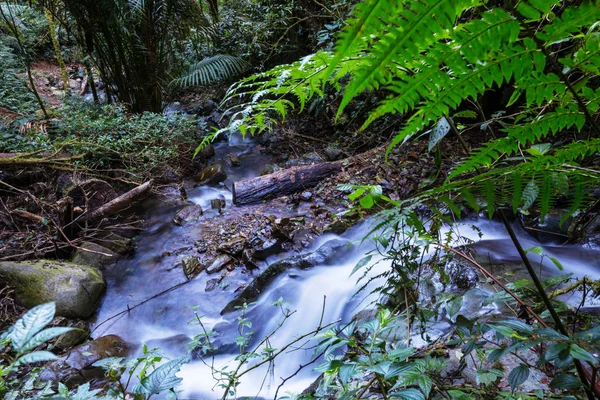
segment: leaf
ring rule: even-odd
[[[448,120],[443,116],[437,123],[435,127],[431,131],[429,139],[428,150],[430,152],[449,132],[451,128]]]
[[[548,257],[560,271],[563,271],[564,269],[563,265],[561,264],[559,260],[554,257]]]
[[[518,386],[525,382],[528,378],[530,373],[529,369],[526,365],[522,364],[510,371],[508,378],[508,381],[510,385],[513,392],[518,388]]]
[[[576,359],[589,362],[594,365],[598,364],[597,363],[597,359],[591,354],[576,344],[571,344],[570,353],[571,356],[575,359]]]
[[[536,247],[533,247],[526,249],[525,250],[526,253],[532,253],[540,255],[540,256],[543,255],[543,251],[542,247],[538,246],[534,246]]]
[[[416,350],[412,347],[407,347],[405,348],[400,348],[392,350],[388,352],[388,358],[393,361],[404,361],[413,355],[414,355]]]
[[[185,356],[178,359],[172,360],[160,366],[141,382],[141,386],[145,389],[146,393],[151,394],[157,394],[176,387],[182,380],[182,378],[177,377],[176,374],[180,369],[181,365],[187,362],[189,357]]]
[[[55,314],[55,304],[52,301],[35,307],[30,310],[10,328],[12,329],[7,337],[11,339],[14,348],[17,353],[22,352],[32,338],[49,323],[51,322]]]
[[[478,370],[476,373],[476,380],[477,384],[485,386],[495,382],[499,378],[503,377],[504,375],[503,371],[493,370],[493,369],[488,371],[482,370]]]
[[[372,257],[372,255],[368,255],[368,256],[363,257],[355,266],[352,271],[350,275],[351,276],[366,265],[371,261]]]
[[[420,390],[412,388],[407,388],[409,389],[404,389],[392,394],[390,397],[393,398],[405,400],[425,400],[425,398],[423,394]]]
[[[375,204],[373,196],[374,195],[368,194],[366,195],[360,199],[360,202],[359,202],[362,207],[366,209],[371,209],[374,205]]]
[[[15,361],[15,366],[43,362],[50,361],[59,359],[54,354],[48,351],[34,351],[36,352],[29,353],[22,356]]]
[[[578,388],[582,386],[581,380],[575,376],[570,374],[562,374],[557,376],[551,381],[549,385],[551,389],[571,389]]]
[[[44,330],[36,334],[32,339],[28,341],[26,345],[22,348],[21,352],[26,352],[31,350],[53,338],[61,335],[70,331],[74,330],[74,328],[68,327],[53,327]]]
[[[357,371],[357,365],[355,364],[343,364],[339,369],[339,375],[340,379],[343,384],[347,384],[350,379],[355,376],[355,375]]]

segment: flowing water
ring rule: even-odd
[[[172,358],[185,354],[189,340],[203,331],[190,307],[195,307],[206,330],[217,326],[224,336],[236,337],[238,312],[221,316],[220,311],[235,295],[235,289],[252,278],[237,268],[226,279],[227,285],[210,292],[205,291],[207,280],[214,277],[205,274],[116,318],[109,319],[114,315],[186,280],[178,264],[177,251],[191,249],[199,231],[208,224],[219,224],[219,214],[210,208],[210,200],[223,195],[226,199],[228,213],[252,212],[252,207],[236,207],[231,205],[231,192],[227,189],[233,181],[257,175],[270,160],[252,143],[237,139],[216,146],[217,159],[232,151],[238,154],[242,164],[240,168],[228,168],[228,180],[222,185],[190,187],[188,191],[189,199],[207,211],[200,222],[180,227],[170,222],[176,208],[152,203],[147,205],[147,229],[137,239],[137,250],[132,258],[121,260],[106,273],[108,289],[93,326],[95,338],[108,334],[117,334],[134,346],[133,353],[138,352],[141,344],[159,348]],[[353,244],[336,253],[333,262],[302,271],[289,270],[274,281],[248,312],[247,317],[252,323],[253,343],[273,331],[277,331],[270,341],[270,347],[280,348],[304,333],[308,333],[321,324],[337,320],[347,321],[363,307],[375,299],[362,295],[354,296],[358,287],[354,276],[349,277],[356,263],[372,248],[369,242],[360,242],[369,226],[368,220],[354,227],[340,237],[333,235],[323,235],[307,251],[314,250],[330,240],[343,238]],[[294,375],[300,366],[310,361],[315,343],[302,340],[283,354],[271,368],[259,368],[243,377],[237,391],[238,395],[272,399],[283,378]],[[473,239],[480,258],[502,265],[503,271],[514,270],[516,280],[522,270],[520,260],[503,226],[499,223],[475,219],[455,227],[464,236]],[[542,246],[546,255],[559,259],[567,272],[600,279],[600,259],[599,252],[575,246],[540,243],[516,226],[518,235],[524,247]],[[184,366],[181,370],[183,399],[214,399],[222,397],[222,389],[217,386],[208,366],[197,359]],[[474,316],[497,311],[495,306],[481,307],[481,301],[488,294],[487,289],[477,288],[468,293],[463,304],[464,312]],[[280,396],[286,391],[300,392],[312,383],[317,375],[310,366],[297,373],[279,392]],[[235,366],[235,346],[228,346],[226,352],[205,360],[218,369],[226,365]],[[545,278],[560,272],[547,256],[540,262],[540,256],[532,253],[531,258]],[[295,311],[280,329],[276,329],[284,316],[279,308],[272,305],[280,298],[289,303],[289,309]],[[431,337],[442,335],[451,328],[447,322],[430,325]],[[269,264],[290,254],[272,257],[261,266],[261,270]],[[384,260],[377,264],[375,273],[390,267]],[[272,213],[280,215],[303,210],[282,210],[272,209]]]

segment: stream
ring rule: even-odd
[[[219,224],[220,213],[210,208],[210,201],[220,196],[226,197],[226,213],[253,213],[253,206],[233,207],[229,188],[234,181],[260,175],[261,170],[272,161],[253,142],[234,138],[228,143],[215,144],[216,159],[223,158],[227,153],[235,152],[241,160],[241,168],[226,167],[228,178],[224,185],[198,186],[187,185],[188,199],[201,206],[206,212],[199,222],[180,227],[171,222],[177,207],[154,202],[144,204],[147,229],[136,238],[137,249],[132,257],[120,260],[105,272],[108,287],[101,306],[92,324],[94,339],[109,334],[117,334],[132,346],[132,355],[139,354],[143,342],[150,348],[158,347],[170,358],[181,357],[186,351],[190,340],[203,331],[190,307],[195,307],[205,329],[216,328],[225,337],[236,337],[238,329],[236,318],[241,312],[219,315],[226,304],[235,297],[237,288],[253,279],[240,267],[228,274],[225,285],[206,293],[207,281],[216,276],[203,273],[191,281],[116,318],[110,319],[114,315],[186,280],[181,267],[175,267],[178,263],[177,250],[191,248],[199,232],[209,224]],[[356,276],[349,277],[354,266],[372,247],[369,241],[360,242],[372,222],[368,220],[354,226],[341,236],[327,234],[318,238],[306,251],[313,251],[333,239],[347,240],[352,244],[337,251],[328,263],[306,270],[288,270],[275,280],[248,311],[246,316],[252,323],[253,343],[275,330],[269,346],[279,348],[300,335],[311,331],[321,324],[339,320],[346,321],[376,299],[367,297],[368,291],[354,297],[357,287]],[[542,244],[514,224],[524,249],[542,245],[545,254],[561,261],[565,271],[560,271],[546,256],[540,266],[540,255],[532,254],[531,259],[540,269],[544,278],[560,273],[568,272],[580,277],[600,278],[600,255],[597,250],[551,243]],[[272,398],[283,379],[296,373],[299,366],[310,361],[316,341],[300,341],[297,348],[278,357],[273,368],[260,367],[242,378],[236,394],[253,398]],[[462,235],[473,240],[479,256],[514,272],[516,280],[522,275],[521,261],[501,223],[476,218],[457,227]],[[184,365],[178,376],[183,377],[181,399],[216,399],[221,397],[223,390],[212,377],[209,367],[198,359]],[[473,289],[465,295],[462,312],[473,317],[498,311],[495,305],[481,307],[482,300],[492,292],[483,286]],[[288,392],[299,393],[311,384],[319,374],[311,370],[317,363],[301,370],[279,390],[279,397]],[[231,344],[212,359],[208,357],[206,361],[218,369],[228,364],[230,369],[235,368],[236,348]],[[279,308],[272,305],[281,298],[288,303],[289,309],[295,311],[280,329],[276,329],[284,316]],[[444,321],[430,325],[430,336],[434,338],[448,332],[452,327]],[[271,209],[262,204],[260,209],[278,216],[302,214],[303,210]],[[292,254],[283,253],[271,257],[259,265],[261,272],[268,265]],[[385,260],[376,265],[373,272],[382,271],[390,266]],[[471,229],[470,225],[476,226],[482,234],[481,239],[477,230]],[[413,345],[418,345],[418,338],[413,338]]]

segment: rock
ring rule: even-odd
[[[261,243],[254,248],[254,256],[256,259],[263,260],[282,251],[281,242],[275,239],[270,239]]]
[[[333,161],[338,160],[343,157],[343,154],[341,150],[337,148],[330,145],[326,148],[324,152],[326,157],[328,161]]]
[[[101,237],[93,239],[95,243],[97,243],[106,248],[117,254],[121,255],[125,255],[131,253],[134,248],[134,244],[132,240],[113,233],[111,232]]]
[[[217,163],[203,169],[200,173],[195,176],[194,180],[200,184],[214,184],[225,181],[227,177],[226,171],[221,163]]]
[[[187,193],[185,189],[182,185],[174,184],[171,184],[160,187],[158,190],[159,194],[159,198],[163,201],[170,204],[178,204],[187,200]]]
[[[181,262],[182,264],[183,271],[187,279],[190,280],[194,278],[202,272],[206,267],[200,262],[199,258],[193,255],[188,255],[183,258]]]
[[[215,156],[215,150],[213,145],[208,145],[200,151],[198,155],[195,157],[197,158],[204,161],[209,159]]]
[[[476,286],[479,280],[479,275],[477,269],[471,265],[467,263],[454,260],[449,260],[444,268],[451,284],[455,285],[458,289],[462,291],[473,288]]]
[[[71,262],[77,264],[97,268],[101,270],[114,263],[119,258],[118,254],[107,248],[96,243],[90,242],[84,242],[75,252]]]
[[[78,385],[104,376],[104,370],[99,367],[94,367],[91,365],[102,359],[112,357],[121,357],[126,355],[128,348],[127,344],[118,336],[114,335],[108,335],[79,346],[71,350],[64,356],[58,360],[48,363],[40,374],[39,379],[46,381],[62,382],[70,386]]]
[[[182,226],[189,222],[195,222],[203,215],[203,211],[201,206],[197,204],[192,204],[194,205],[189,205],[184,207],[177,212],[173,218],[173,222],[178,225]]]
[[[303,191],[300,196],[302,200],[306,201],[310,201],[312,197],[312,193],[309,191]]]
[[[90,332],[89,323],[83,320],[80,320],[70,324],[65,325],[76,329],[59,336],[54,344],[54,348],[61,350],[66,350],[76,346],[81,343],[89,336]]]
[[[217,286],[219,284],[219,280],[218,278],[214,278],[209,280],[206,282],[205,292],[210,292],[214,290]]]
[[[225,163],[229,166],[233,167],[237,167],[241,165],[240,159],[239,158],[237,154],[233,153],[230,153],[225,156]]]
[[[246,238],[237,238],[232,240],[231,240],[218,246],[217,251],[228,254],[233,257],[237,257],[241,254],[244,249],[246,245]]]
[[[346,240],[335,239],[326,243],[317,250],[303,255],[290,257],[271,264],[240,293],[229,303],[225,307],[221,312],[221,315],[228,313],[235,310],[237,306],[252,302],[257,299],[260,294],[281,274],[293,268],[302,269],[307,269],[317,265],[326,264],[334,260],[340,249],[347,247],[350,242]]]
[[[568,218],[561,224],[563,217],[568,214],[568,210],[552,209],[548,213],[544,218],[543,221],[539,216],[532,218],[528,216],[521,215],[521,219],[525,229],[528,233],[542,243],[555,242],[564,243],[568,238],[569,228],[574,219],[570,217]]]
[[[15,290],[16,296],[26,307],[32,307],[44,303],[52,301],[56,302],[56,315],[71,318],[86,318],[95,310],[101,295],[105,289],[105,283],[101,272],[92,267],[61,261],[40,260],[38,261],[0,262],[0,276]]]
[[[232,258],[228,255],[224,254],[215,258],[206,269],[208,274],[211,274],[219,272],[225,268],[232,260]]]
[[[328,224],[323,228],[323,232],[326,233],[330,233],[341,234],[343,233],[350,227],[351,223],[338,218]]]
[[[224,197],[223,198],[219,198],[211,200],[211,208],[214,209],[221,210],[221,209],[226,207],[226,201]]]

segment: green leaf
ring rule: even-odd
[[[351,276],[366,265],[371,261],[372,257],[372,255],[368,255],[368,256],[363,257],[355,266],[352,271],[350,275]]]
[[[339,376],[341,381],[344,385],[347,384],[350,379],[356,375],[357,371],[357,365],[355,364],[343,364],[339,369]]]
[[[374,206],[375,202],[373,196],[370,194],[368,194],[366,195],[360,199],[360,204],[363,208],[367,209],[371,209]]]
[[[594,365],[598,364],[597,363],[597,359],[591,354],[576,344],[571,344],[570,353],[571,356],[576,359],[589,362]]]
[[[52,327],[44,330],[38,333],[30,340],[27,343],[21,350],[22,352],[26,352],[31,350],[55,337],[59,336],[70,331],[74,330],[74,328],[68,327]]]
[[[543,248],[539,246],[534,246],[536,247],[533,247],[526,249],[525,250],[526,253],[532,253],[540,255],[540,256],[543,255]]]
[[[522,364],[510,371],[508,378],[508,381],[510,385],[513,392],[517,389],[518,386],[525,382],[528,378],[530,373],[529,369],[526,365]]]
[[[435,127],[431,131],[429,139],[428,150],[429,152],[449,133],[450,129],[450,125],[446,118],[442,117],[437,123]]]
[[[549,385],[551,389],[573,389],[581,387],[582,383],[580,379],[573,375],[569,374],[562,374],[557,376],[551,381]]]
[[[503,371],[493,370],[494,369],[486,371],[487,370],[478,370],[476,373],[476,383],[480,385],[486,386],[493,383],[500,378],[504,376]]]
[[[34,351],[36,352],[29,353],[22,356],[15,361],[15,366],[43,362],[50,361],[59,359],[54,354],[48,351]]]
[[[404,389],[392,394],[390,397],[391,398],[399,399],[404,400],[425,400],[425,398],[422,392],[417,389],[411,388],[407,388],[409,389]]]
[[[51,302],[34,307],[30,310],[12,326],[8,335],[13,344],[14,350],[18,353],[22,352],[32,338],[49,323],[51,322],[55,314],[55,304]]]
[[[404,348],[400,348],[388,351],[388,358],[393,361],[404,361],[413,355],[414,355],[416,350],[412,347],[408,347]]]
[[[559,260],[554,257],[548,257],[560,271],[563,271],[564,269],[563,265],[561,264]]]
[[[178,359],[172,360],[160,366],[141,382],[141,385],[147,394],[157,394],[176,387],[182,380],[182,378],[178,378],[176,374],[180,369],[181,365],[187,362],[189,357],[185,356]]]

